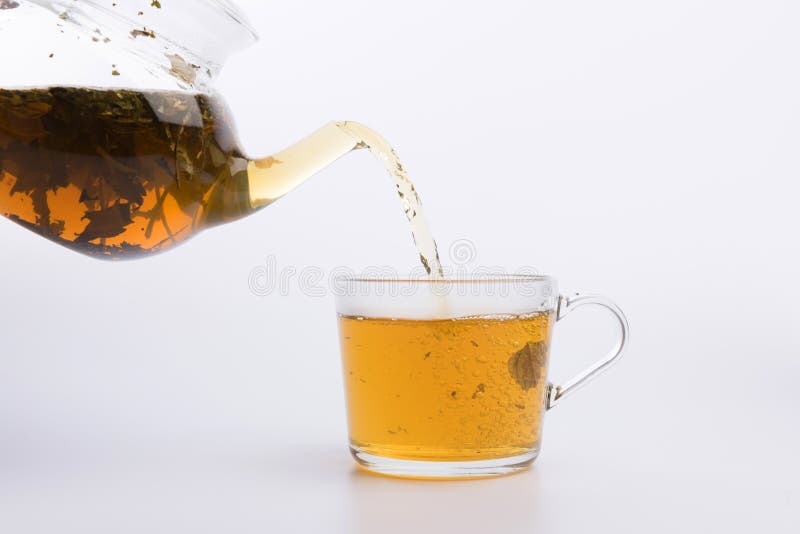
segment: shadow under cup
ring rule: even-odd
[[[571,388],[575,388],[618,358],[627,338],[627,325],[618,308],[594,296],[591,301],[618,312],[623,331],[622,341],[610,357],[570,385],[557,388],[547,383],[550,340],[555,322],[570,308],[570,301],[558,296],[557,283],[553,278],[534,276],[500,276],[476,279],[446,280],[391,280],[343,278],[336,281],[337,305],[351,450],[356,461],[367,470],[389,475],[417,477],[468,477],[501,475],[528,468],[539,454],[544,412]]]

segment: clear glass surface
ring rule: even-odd
[[[255,42],[257,36],[242,14],[231,3],[217,0],[172,0],[152,3],[132,0],[23,0],[7,5],[16,7],[0,10],[0,39],[7,50],[0,73],[0,88],[12,88],[62,86],[198,92],[211,90],[211,81],[231,54]]]

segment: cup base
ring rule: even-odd
[[[350,449],[352,455],[358,464],[366,470],[381,475],[404,478],[446,479],[483,478],[503,476],[526,470],[531,466],[538,456],[539,450],[533,449],[523,454],[510,457],[489,460],[471,461],[456,461],[458,462],[404,460],[373,455],[365,452],[356,447],[351,445]]]

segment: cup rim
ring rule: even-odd
[[[477,284],[510,283],[554,282],[556,278],[546,275],[514,274],[495,273],[486,273],[488,274],[457,276],[443,279],[439,279],[427,277],[421,278],[394,278],[346,275],[338,276],[334,278],[334,282],[374,284],[387,283],[419,284],[432,285]]]

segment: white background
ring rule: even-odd
[[[635,337],[621,364],[548,415],[543,454],[531,472],[509,478],[463,483],[404,482],[356,472],[348,455],[333,300],[305,296],[294,286],[289,295],[255,296],[248,290],[248,274],[273,254],[279,267],[393,265],[403,272],[414,267],[415,254],[390,183],[367,153],[351,155],[263,213],[200,237],[171,253],[141,262],[109,265],[71,253],[1,219],[2,277],[0,284],[0,532],[368,532],[797,532],[800,527],[800,435],[797,412],[800,372],[798,218],[800,123],[800,4],[791,1],[553,2],[379,2],[363,0],[259,2],[241,1],[263,40],[231,61],[218,84],[234,109],[248,150],[262,155],[278,150],[331,119],[361,120],[383,133],[397,148],[418,185],[443,252],[457,239],[471,239],[480,254],[475,265],[533,266],[560,278],[562,289],[608,293],[627,311]],[[565,378],[598,357],[612,338],[610,319],[587,310],[560,325],[553,350],[553,378]]]

